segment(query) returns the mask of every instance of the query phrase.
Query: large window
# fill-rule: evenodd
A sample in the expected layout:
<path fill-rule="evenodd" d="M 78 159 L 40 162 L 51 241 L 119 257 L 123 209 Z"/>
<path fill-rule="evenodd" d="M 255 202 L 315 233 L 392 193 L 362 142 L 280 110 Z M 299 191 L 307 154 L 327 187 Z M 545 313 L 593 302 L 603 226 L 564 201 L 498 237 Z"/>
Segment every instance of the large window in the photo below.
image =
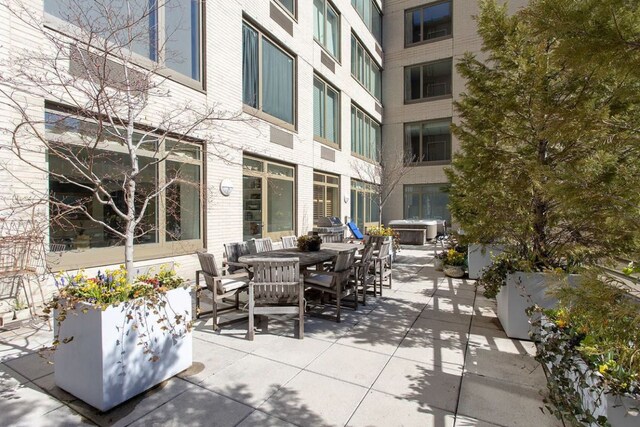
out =
<path fill-rule="evenodd" d="M 266 160 L 250 157 L 243 157 L 243 239 L 247 240 L 252 238 L 269 237 L 277 239 L 285 235 L 295 234 L 295 169 L 290 166 Z"/>
<path fill-rule="evenodd" d="M 327 142 L 338 145 L 339 144 L 340 122 L 340 97 L 337 91 L 318 77 L 314 77 L 314 136 L 322 142 Z"/>
<path fill-rule="evenodd" d="M 351 44 L 351 72 L 354 78 L 360 82 L 367 90 L 371 94 L 377 99 L 381 100 L 381 72 L 376 62 L 356 37 L 352 33 Z"/>
<path fill-rule="evenodd" d="M 451 120 L 449 119 L 424 122 L 405 124 L 405 142 L 406 158 L 413 163 L 438 162 L 449 162 L 451 159 L 451 132 L 450 130 Z"/>
<path fill-rule="evenodd" d="M 288 124 L 294 125 L 295 107 L 294 73 L 295 69 L 294 58 L 279 47 L 267 37 L 245 22 L 243 26 L 243 103 Z"/>
<path fill-rule="evenodd" d="M 313 218 L 315 224 L 319 218 L 330 216 L 340 217 L 340 194 L 339 187 L 340 177 L 319 172 L 314 172 L 313 193 Z"/>
<path fill-rule="evenodd" d="M 336 59 L 340 60 L 340 16 L 327 0 L 313 0 L 313 12 L 314 38 Z"/>
<path fill-rule="evenodd" d="M 138 0 L 99 2 L 87 1 L 82 2 L 66 0 L 44 0 L 44 12 L 57 18 L 68 22 L 94 37 L 103 37 L 106 41 L 126 48 L 145 58 L 159 63 L 167 68 L 193 80 L 200 81 L 202 77 L 202 31 L 203 23 L 202 2 L 198 0 Z"/>
<path fill-rule="evenodd" d="M 451 217 L 448 207 L 449 195 L 442 189 L 448 184 L 415 184 L 413 185 L 404 185 L 404 219 L 443 219 L 451 222 Z"/>
<path fill-rule="evenodd" d="M 352 153 L 375 162 L 380 162 L 381 146 L 381 130 L 380 125 L 369 116 L 357 107 L 352 104 L 351 113 L 351 145 Z"/>
<path fill-rule="evenodd" d="M 352 5 L 356 10 L 363 20 L 368 28 L 374 36 L 378 43 L 382 45 L 382 13 L 375 0 L 351 0 Z"/>
<path fill-rule="evenodd" d="M 378 194 L 379 186 L 361 181 L 352 179 L 351 182 L 351 218 L 356 224 L 360 230 L 364 231 L 366 228 L 379 225 L 380 217 L 380 211 L 378 203 Z"/>
<path fill-rule="evenodd" d="M 452 87 L 452 58 L 415 66 L 405 67 L 405 101 L 411 101 L 420 100 L 451 95 Z"/>
<path fill-rule="evenodd" d="M 405 41 L 406 45 L 435 40 L 452 35 L 452 24 L 451 1 L 445 1 L 420 7 L 416 9 L 409 10 L 405 12 Z"/>
<path fill-rule="evenodd" d="M 122 140 L 123 130 L 116 128 L 99 128 L 96 123 L 47 111 L 45 118 L 48 147 L 50 206 L 50 243 L 68 251 L 121 246 L 125 243 L 116 231 L 124 232 L 124 221 L 117 211 L 126 212 L 127 205 L 125 180 L 132 174 L 131 160 Z M 175 253 L 176 250 L 186 252 L 185 242 L 191 242 L 194 250 L 202 246 L 202 151 L 200 145 L 142 132 L 134 135 L 141 147 L 137 151 L 140 171 L 136 178 L 136 198 L 133 203 L 138 216 L 145 209 L 135 232 L 135 244 L 144 248 L 142 254 L 157 255 Z M 171 246 L 171 242 L 180 242 L 179 246 Z M 100 261 L 110 262 L 108 255 Z"/>

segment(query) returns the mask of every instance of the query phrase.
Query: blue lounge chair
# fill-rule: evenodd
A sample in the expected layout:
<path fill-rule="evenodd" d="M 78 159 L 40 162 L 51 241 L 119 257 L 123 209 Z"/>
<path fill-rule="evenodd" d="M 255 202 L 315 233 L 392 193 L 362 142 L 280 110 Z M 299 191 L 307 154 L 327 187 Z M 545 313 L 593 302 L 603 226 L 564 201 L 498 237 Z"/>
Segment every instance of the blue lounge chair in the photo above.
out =
<path fill-rule="evenodd" d="M 355 223 L 351 221 L 347 223 L 347 225 L 353 236 L 357 239 L 361 240 L 365 237 L 364 236 Z"/>

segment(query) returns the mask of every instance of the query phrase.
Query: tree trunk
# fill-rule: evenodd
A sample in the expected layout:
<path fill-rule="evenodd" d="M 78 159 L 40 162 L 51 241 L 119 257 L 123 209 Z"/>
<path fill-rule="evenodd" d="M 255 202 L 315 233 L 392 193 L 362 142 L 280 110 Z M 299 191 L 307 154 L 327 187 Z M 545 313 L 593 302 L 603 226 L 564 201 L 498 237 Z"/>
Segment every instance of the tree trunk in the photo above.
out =
<path fill-rule="evenodd" d="M 537 264 L 541 263 L 546 264 L 547 258 L 546 239 L 547 241 L 547 214 L 548 206 L 542 194 L 538 191 L 534 189 L 533 206 L 533 241 L 533 262 Z M 547 155 L 548 143 L 547 139 L 538 141 L 538 161 L 541 168 L 547 165 L 549 160 Z M 543 174 L 541 186 L 546 185 Z"/>

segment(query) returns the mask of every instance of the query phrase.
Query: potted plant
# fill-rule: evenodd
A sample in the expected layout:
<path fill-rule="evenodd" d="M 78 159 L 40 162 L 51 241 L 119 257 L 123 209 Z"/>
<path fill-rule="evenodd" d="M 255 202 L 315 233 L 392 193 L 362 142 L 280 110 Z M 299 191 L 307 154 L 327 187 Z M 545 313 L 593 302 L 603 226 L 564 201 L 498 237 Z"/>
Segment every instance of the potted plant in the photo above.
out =
<path fill-rule="evenodd" d="M 302 236 L 298 237 L 297 244 L 298 249 L 302 251 L 319 251 L 321 247 L 322 240 L 321 236 L 313 235 L 311 236 Z"/>
<path fill-rule="evenodd" d="M 462 278 L 465 274 L 465 254 L 457 251 L 454 249 L 450 249 L 445 252 L 446 256 L 443 260 L 443 271 L 446 276 L 454 278 Z"/>
<path fill-rule="evenodd" d="M 447 258 L 447 251 L 443 251 L 436 253 L 436 254 L 434 258 L 434 267 L 436 271 L 443 271 L 444 260 Z"/>
<path fill-rule="evenodd" d="M 567 418 L 572 424 L 589 425 L 637 426 L 640 421 L 640 360 L 637 356 L 640 348 L 640 301 L 627 292 L 620 282 L 604 278 L 599 272 L 591 272 L 576 286 L 561 286 L 555 293 L 559 300 L 557 308 L 550 310 L 536 309 L 545 313 L 534 329 L 537 349 L 537 359 L 547 372 L 550 403 L 555 414 Z"/>
<path fill-rule="evenodd" d="M 57 279 L 58 293 L 48 305 L 47 313 L 53 312 L 54 322 L 54 376 L 56 385 L 101 411 L 105 411 L 152 387 L 190 367 L 192 363 L 191 309 L 191 295 L 183 280 L 174 271 L 161 266 L 159 273 L 139 276 L 131 283 L 127 278 L 127 270 L 122 266 L 116 270 L 107 270 L 89 278 L 82 270 L 77 274 Z"/>
<path fill-rule="evenodd" d="M 553 305 L 553 298 L 547 299 L 545 290 L 562 275 L 578 272 L 582 267 L 637 252 L 640 232 L 640 193 L 637 186 L 629 186 L 639 172 L 640 160 L 624 124 L 630 119 L 625 112 L 634 105 L 623 90 L 612 91 L 611 81 L 618 76 L 568 67 L 557 47 L 559 38 L 537 30 L 525 11 L 509 14 L 506 8 L 493 1 L 482 2 L 478 22 L 486 61 L 467 55 L 458 62 L 457 70 L 468 81 L 467 90 L 455 104 L 461 123 L 452 125 L 452 131 L 460 141 L 460 149 L 446 172 L 449 179 L 449 208 L 456 221 L 465 232 L 460 238 L 466 242 L 501 242 L 511 263 L 485 272 L 483 283 L 496 290 L 499 320 L 511 338 L 528 339 L 528 320 L 522 308 L 534 304 Z M 506 325 L 516 315 L 524 328 Z M 624 87 L 628 82 L 619 80 L 616 87 Z"/>

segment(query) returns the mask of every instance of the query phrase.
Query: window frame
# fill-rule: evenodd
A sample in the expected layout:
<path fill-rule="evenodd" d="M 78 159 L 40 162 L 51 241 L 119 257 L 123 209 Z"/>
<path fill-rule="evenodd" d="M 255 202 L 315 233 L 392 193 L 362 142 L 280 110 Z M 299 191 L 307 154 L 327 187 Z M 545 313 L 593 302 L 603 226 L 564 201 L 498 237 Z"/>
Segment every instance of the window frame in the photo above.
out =
<path fill-rule="evenodd" d="M 351 32 L 351 41 L 350 45 L 353 53 L 354 44 L 355 46 L 355 56 L 352 52 L 351 59 L 351 75 L 376 101 L 381 102 L 382 94 L 382 68 L 355 34 Z M 379 93 L 376 95 L 375 86 L 371 88 L 371 75 L 372 77 L 371 68 L 374 64 L 376 68 L 378 79 Z M 367 70 L 366 66 L 367 60 L 369 60 L 370 66 Z M 362 57 L 358 56 L 360 52 L 362 52 Z M 360 79 L 357 74 L 362 74 Z"/>
<path fill-rule="evenodd" d="M 298 121 L 297 115 L 298 111 L 297 98 L 298 91 L 297 88 L 297 56 L 292 53 L 274 38 L 248 20 L 243 18 L 242 23 L 252 29 L 257 33 L 258 59 L 257 57 L 258 69 L 258 75 L 257 90 L 258 100 L 256 108 L 244 103 L 244 99 L 242 100 L 243 110 L 246 113 L 286 129 L 296 132 Z M 292 112 L 293 124 L 286 121 L 267 113 L 263 109 L 262 83 L 263 77 L 263 54 L 262 41 L 264 38 L 283 53 L 292 59 L 292 75 L 293 79 L 292 84 Z"/>
<path fill-rule="evenodd" d="M 330 84 L 318 74 L 314 73 L 314 84 L 316 79 L 324 85 L 324 100 L 323 104 L 324 110 L 324 127 L 323 125 L 324 136 L 315 135 L 315 104 L 316 100 L 314 90 L 314 140 L 337 149 L 341 148 L 341 92 L 334 86 Z M 336 117 L 334 117 L 334 123 L 336 123 L 336 141 L 332 141 L 326 137 L 327 133 L 327 123 L 328 105 L 327 100 L 329 96 L 328 94 L 328 90 L 334 91 L 337 95 L 337 107 Z"/>
<path fill-rule="evenodd" d="M 323 14 L 324 18 L 323 22 L 324 26 L 323 33 L 325 41 L 318 40 L 316 36 L 314 30 L 313 38 L 316 43 L 321 46 L 323 50 L 340 64 L 341 64 L 341 54 L 342 48 L 341 44 L 342 28 L 341 30 L 342 17 L 337 8 L 328 0 L 321 0 L 324 5 L 324 12 Z M 328 18 L 327 9 L 330 7 L 337 18 L 337 28 L 338 32 L 337 36 L 337 50 L 336 54 L 332 53 L 325 43 L 326 43 L 328 26 Z"/>
<path fill-rule="evenodd" d="M 163 48 L 167 43 L 157 43 L 156 60 L 128 49 L 122 49 L 129 52 L 131 63 L 142 68 L 148 69 L 152 69 L 160 75 L 167 78 L 172 81 L 204 93 L 207 89 L 206 72 L 207 57 L 206 34 L 206 2 L 196 1 L 199 9 L 199 30 L 198 34 L 199 48 L 199 71 L 200 79 L 196 80 L 175 70 L 166 66 L 164 62 L 165 53 Z M 46 28 L 68 36 L 73 33 L 73 28 L 78 28 L 72 23 L 68 22 L 45 11 L 43 6 L 43 23 Z M 155 36 L 157 40 L 162 40 L 164 36 L 166 24 L 165 19 L 165 7 L 161 3 L 156 11 L 157 21 L 156 23 L 157 29 Z M 99 46 L 92 44 L 91 49 L 103 50 Z M 88 40 L 80 40 L 83 42 L 88 42 Z M 158 70 L 153 68 L 159 66 Z M 114 59 L 119 60 L 115 56 Z"/>
<path fill-rule="evenodd" d="M 407 161 L 405 165 L 412 166 L 426 166 L 447 165 L 452 162 L 453 152 L 452 144 L 453 145 L 451 129 L 449 128 L 448 155 L 449 158 L 445 160 L 436 160 L 430 161 L 426 160 L 422 160 L 424 155 L 424 132 L 425 126 L 433 123 L 448 122 L 450 126 L 452 122 L 452 118 L 445 118 L 426 120 L 414 122 L 407 122 L 403 124 L 405 159 L 409 159 L 409 154 L 413 154 L 411 148 L 410 138 L 408 134 L 408 130 L 410 126 L 420 126 L 420 152 L 417 161 Z"/>
<path fill-rule="evenodd" d="M 453 97 L 453 74 L 454 76 L 453 58 L 449 57 L 432 61 L 405 66 L 403 75 L 404 85 L 404 104 L 409 104 L 434 101 L 436 100 L 449 99 Z M 425 70 L 427 66 L 448 62 L 451 64 L 451 71 L 449 75 L 449 92 L 448 94 L 425 97 L 424 93 Z M 420 67 L 420 89 L 421 97 L 414 99 L 408 99 L 407 84 L 407 72 Z"/>
<path fill-rule="evenodd" d="M 351 155 L 355 157 L 374 164 L 380 164 L 382 147 L 382 125 L 375 119 L 354 103 L 351 103 L 351 113 L 352 131 L 351 150 Z M 376 134 L 375 149 L 376 153 L 372 157 L 364 153 L 371 153 L 371 137 L 370 130 L 375 123 L 378 130 Z M 361 123 L 357 122 L 361 116 Z M 354 124 L 354 116 L 355 118 L 355 127 Z M 360 149 L 361 152 L 356 151 Z M 367 145 L 367 139 L 369 143 Z M 365 136 L 367 137 L 365 141 Z"/>
<path fill-rule="evenodd" d="M 141 133 L 158 139 L 158 151 L 139 150 L 137 155 L 147 158 L 163 159 L 156 166 L 156 189 L 163 187 L 167 181 L 167 162 L 194 165 L 199 167 L 199 213 L 199 239 L 171 240 L 167 238 L 166 222 L 167 210 L 167 187 L 155 199 L 157 220 L 156 243 L 134 243 L 137 261 L 180 255 L 188 255 L 205 247 L 206 239 L 206 219 L 207 207 L 205 194 L 207 193 L 206 182 L 206 144 L 193 138 L 177 135 L 165 135 L 158 133 L 148 133 L 143 126 L 136 126 Z M 47 252 L 47 262 L 55 264 L 59 269 L 73 269 L 93 267 L 123 262 L 124 246 L 108 246 L 83 249 L 66 250 L 61 252 Z M 45 128 L 45 138 L 73 146 L 83 147 L 81 132 L 66 131 L 62 133 L 55 133 Z M 191 158 L 168 153 L 165 149 L 168 142 L 177 142 L 181 145 L 197 146 L 199 158 Z M 54 108 L 45 107 L 45 114 L 53 114 L 88 123 L 96 123 L 89 118 L 67 113 Z M 126 154 L 125 150 L 116 142 L 107 140 L 98 149 L 115 153 Z M 49 154 L 45 160 L 50 165 Z M 49 242 L 51 245 L 51 231 L 49 231 Z M 52 177 L 48 176 L 47 183 Z"/>
<path fill-rule="evenodd" d="M 313 223 L 315 227 L 317 224 L 317 219 L 322 217 L 331 216 L 341 217 L 340 194 L 340 177 L 341 176 L 324 172 L 317 170 L 313 170 L 313 196 L 314 200 L 313 207 Z M 323 205 L 323 211 L 321 215 L 316 216 L 315 207 L 316 209 L 315 196 L 315 186 L 323 187 L 323 199 L 325 203 Z M 333 188 L 337 189 L 336 200 L 334 200 L 334 207 L 337 211 L 332 212 L 332 216 L 327 213 L 327 188 Z M 327 178 L 333 178 L 337 180 L 337 184 L 329 183 Z M 322 181 L 317 181 L 315 176 L 321 176 L 325 179 Z"/>
<path fill-rule="evenodd" d="M 356 222 L 359 227 L 361 225 L 357 223 L 357 215 L 354 217 L 354 210 L 356 214 L 359 206 L 357 194 L 362 192 L 364 201 L 363 214 L 363 227 L 362 231 L 365 233 L 368 227 L 377 226 L 380 224 L 381 216 L 379 205 L 377 209 L 378 220 L 373 220 L 372 215 L 372 204 L 377 204 L 377 202 L 373 200 L 373 195 L 377 194 L 376 188 L 379 185 L 351 178 L 350 194 L 351 196 L 351 208 L 350 212 L 352 221 Z M 353 196 L 355 191 L 356 197 Z"/>
<path fill-rule="evenodd" d="M 292 18 L 297 21 L 298 5 L 298 0 L 292 0 L 293 2 L 293 8 L 294 10 L 292 11 L 287 8 L 282 1 L 283 0 L 273 0 L 280 8 Z"/>
<path fill-rule="evenodd" d="M 454 12 L 454 0 L 443 0 L 425 4 L 419 6 L 404 10 L 404 46 L 407 48 L 436 42 L 453 38 Z M 450 34 L 426 40 L 424 38 L 424 10 L 430 7 L 437 6 L 445 3 L 450 3 L 450 21 L 451 29 Z M 421 22 L 420 26 L 421 30 L 421 40 L 417 42 L 408 42 L 407 15 L 416 11 L 421 9 Z"/>
<path fill-rule="evenodd" d="M 416 194 L 420 197 L 419 210 L 419 214 L 423 214 L 422 210 L 423 206 L 422 199 L 428 192 L 423 190 L 430 188 L 438 186 L 438 189 L 441 194 L 448 194 L 440 190 L 443 189 L 441 188 L 450 186 L 450 184 L 446 182 L 440 183 L 428 183 L 406 184 L 403 185 L 402 193 L 403 195 L 403 219 L 416 219 L 414 218 L 408 218 L 408 214 L 407 209 L 408 209 L 407 196 L 408 193 L 407 188 L 410 187 L 418 187 L 421 191 L 414 191 L 408 194 Z M 419 219 L 443 219 L 450 223 L 451 219 L 451 212 L 448 207 L 448 202 L 446 206 L 446 211 L 449 215 L 445 218 L 427 218 L 423 215 L 419 215 Z"/>
<path fill-rule="evenodd" d="M 382 46 L 383 31 L 383 14 L 382 9 L 378 6 L 377 1 L 373 0 L 360 0 L 360 1 L 363 6 L 362 12 L 357 6 L 358 0 L 352 0 L 351 4 L 353 8 L 361 18 L 365 25 L 376 41 L 378 45 Z M 379 39 L 374 31 L 373 22 L 373 14 L 377 12 L 380 17 L 380 26 Z M 365 18 L 365 2 L 369 4 L 369 16 Z"/>

